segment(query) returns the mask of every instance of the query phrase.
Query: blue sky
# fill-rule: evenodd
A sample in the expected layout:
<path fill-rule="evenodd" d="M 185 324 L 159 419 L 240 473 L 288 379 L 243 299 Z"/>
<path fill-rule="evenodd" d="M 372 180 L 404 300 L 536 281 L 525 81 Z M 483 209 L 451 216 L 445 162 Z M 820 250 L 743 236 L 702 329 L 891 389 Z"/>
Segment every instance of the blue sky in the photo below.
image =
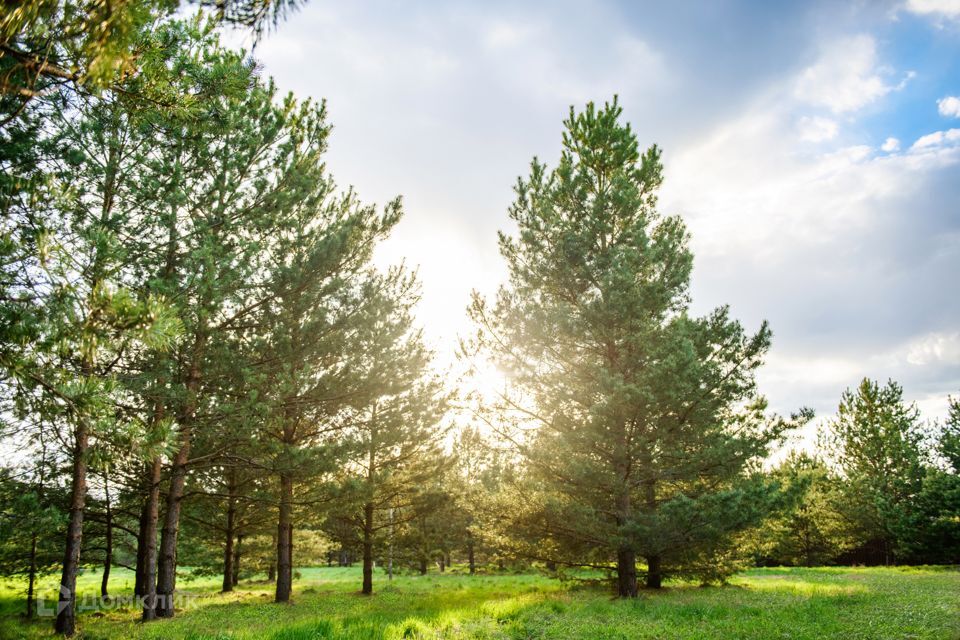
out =
<path fill-rule="evenodd" d="M 511 230 L 506 214 L 515 181 L 535 155 L 552 164 L 559 154 L 561 122 L 570 107 L 618 96 L 642 144 L 663 146 L 666 167 L 661 209 L 684 216 L 691 230 L 695 254 L 694 307 L 701 312 L 724 303 L 751 328 L 768 319 L 774 331 L 774 347 L 759 380 L 774 409 L 786 412 L 805 404 L 825 416 L 835 410 L 841 391 L 865 376 L 898 379 L 929 418 L 943 416 L 948 393 L 960 394 L 960 102 L 960 40 L 960 0 L 911 0 L 895 2 L 499 2 L 310 1 L 257 46 L 256 55 L 282 88 L 303 97 L 326 98 L 334 130 L 328 164 L 340 184 L 353 185 L 367 202 L 404 195 L 406 217 L 377 259 L 419 265 L 425 291 L 419 316 L 442 359 L 451 358 L 457 334 L 470 330 L 464 312 L 472 288 L 490 294 L 505 275 L 496 247 L 496 229 Z"/>

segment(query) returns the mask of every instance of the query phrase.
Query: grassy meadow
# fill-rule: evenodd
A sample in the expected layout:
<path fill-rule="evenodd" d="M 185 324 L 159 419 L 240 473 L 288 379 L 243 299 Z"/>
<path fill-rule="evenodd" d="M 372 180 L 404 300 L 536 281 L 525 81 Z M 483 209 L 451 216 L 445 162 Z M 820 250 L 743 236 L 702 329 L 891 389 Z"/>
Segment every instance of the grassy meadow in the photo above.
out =
<path fill-rule="evenodd" d="M 960 638 L 960 570 L 925 568 L 878 568 L 756 569 L 736 576 L 727 587 L 712 587 L 672 584 L 658 593 L 644 592 L 635 601 L 616 600 L 602 587 L 562 583 L 537 574 L 468 576 L 454 573 L 396 577 L 391 583 L 378 571 L 372 598 L 359 595 L 360 568 L 302 568 L 291 605 L 272 604 L 272 584 L 243 581 L 235 593 L 219 595 L 219 577 L 180 581 L 181 591 L 197 594 L 191 605 L 174 619 L 143 625 L 132 608 L 80 614 L 80 637 L 88 640 L 140 638 L 206 640 L 284 640 L 396 638 L 643 638 L 672 639 L 788 638 L 795 639 Z M 49 618 L 26 626 L 20 618 L 23 583 L 0 581 L 0 638 L 41 638 L 54 636 Z M 114 595 L 130 594 L 133 581 L 131 572 L 118 569 L 111 583 Z M 81 577 L 80 593 L 98 594 L 100 573 L 88 571 Z M 56 579 L 43 582 L 43 593 L 53 599 Z"/>

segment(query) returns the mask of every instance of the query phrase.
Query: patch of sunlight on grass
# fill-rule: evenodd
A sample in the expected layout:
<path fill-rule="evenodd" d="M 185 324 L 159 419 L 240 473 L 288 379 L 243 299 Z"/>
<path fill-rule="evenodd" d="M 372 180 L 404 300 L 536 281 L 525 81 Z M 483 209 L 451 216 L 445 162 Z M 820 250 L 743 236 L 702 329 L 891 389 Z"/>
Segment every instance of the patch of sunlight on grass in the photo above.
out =
<path fill-rule="evenodd" d="M 828 583 L 788 578 L 766 577 L 758 579 L 752 577 L 731 581 L 731 584 L 762 592 L 773 592 L 811 597 L 816 596 L 832 596 L 857 595 L 869 593 L 870 589 L 863 584 L 855 583 Z"/>

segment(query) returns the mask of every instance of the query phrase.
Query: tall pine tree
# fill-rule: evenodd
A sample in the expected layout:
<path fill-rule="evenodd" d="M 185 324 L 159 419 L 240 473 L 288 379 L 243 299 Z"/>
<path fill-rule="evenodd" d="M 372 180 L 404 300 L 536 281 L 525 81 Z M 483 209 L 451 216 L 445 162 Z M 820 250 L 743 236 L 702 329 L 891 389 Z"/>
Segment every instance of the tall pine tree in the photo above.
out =
<path fill-rule="evenodd" d="M 620 597 L 637 595 L 636 555 L 646 558 L 646 586 L 657 588 L 665 575 L 712 577 L 720 568 L 714 560 L 730 534 L 759 520 L 770 490 L 748 473 L 787 425 L 765 417 L 765 401 L 757 395 L 753 376 L 769 346 L 771 333 L 765 324 L 752 336 L 721 307 L 703 318 L 688 314 L 692 258 L 683 221 L 657 213 L 657 190 L 663 178 L 658 147 L 641 152 L 631 127 L 620 122 L 621 109 L 616 100 L 600 108 L 591 104 L 566 120 L 560 163 L 552 171 L 535 158 L 528 178 L 519 180 L 510 216 L 519 229 L 515 236 L 500 234 L 500 250 L 509 267 L 509 284 L 501 288 L 492 306 L 476 296 L 470 311 L 478 327 L 477 346 L 486 349 L 510 377 L 514 388 L 502 396 L 496 408 L 502 421 L 515 426 L 508 434 L 528 462 L 523 512 L 512 525 L 526 534 L 529 554 L 574 564 L 615 565 Z"/>

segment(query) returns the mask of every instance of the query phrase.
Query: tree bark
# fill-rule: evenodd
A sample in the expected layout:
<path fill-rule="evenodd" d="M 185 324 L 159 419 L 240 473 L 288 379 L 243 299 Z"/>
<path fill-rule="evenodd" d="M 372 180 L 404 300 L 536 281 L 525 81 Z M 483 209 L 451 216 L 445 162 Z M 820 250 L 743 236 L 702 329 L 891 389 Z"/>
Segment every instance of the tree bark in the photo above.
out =
<path fill-rule="evenodd" d="M 89 445 L 89 435 L 86 424 L 82 419 L 77 422 L 74 432 L 75 440 L 73 454 L 72 485 L 69 518 L 58 602 L 58 613 L 55 626 L 57 632 L 67 636 L 74 635 L 76 624 L 76 582 L 80 556 L 87 481 L 87 453 Z"/>
<path fill-rule="evenodd" d="M 374 506 L 372 502 L 367 502 L 364 507 L 363 548 L 363 555 L 362 559 L 363 567 L 363 574 L 362 593 L 366 595 L 371 595 L 373 590 L 372 583 L 373 564 L 372 535 Z"/>
<path fill-rule="evenodd" d="M 162 459 L 158 457 L 151 461 L 148 480 L 149 490 L 145 506 L 145 516 L 142 534 L 143 553 L 142 618 L 144 622 L 156 619 L 157 593 L 157 566 L 158 562 L 157 531 L 159 516 L 160 488 L 162 472 Z"/>
<path fill-rule="evenodd" d="M 134 595 L 141 598 L 145 595 L 146 569 L 146 533 L 149 503 L 150 488 L 146 487 L 143 501 L 141 508 L 138 524 L 135 576 Z M 144 477 L 148 476 L 149 471 L 146 467 L 144 471 Z"/>
<path fill-rule="evenodd" d="M 393 508 L 389 508 L 389 534 L 388 557 L 387 569 L 388 571 L 388 580 L 392 582 L 393 576 L 393 557 L 394 535 L 394 512 Z"/>
<path fill-rule="evenodd" d="M 646 580 L 646 587 L 652 589 L 659 589 L 662 585 L 662 576 L 661 559 L 659 555 L 648 555 L 646 558 L 648 568 Z"/>
<path fill-rule="evenodd" d="M 168 618 L 174 615 L 174 596 L 176 581 L 176 557 L 181 505 L 186 476 L 186 461 L 188 460 L 190 444 L 188 439 L 181 441 L 181 447 L 174 460 L 169 486 L 164 517 L 164 522 L 161 532 L 158 562 L 155 611 L 157 617 Z"/>
<path fill-rule="evenodd" d="M 629 598 L 636 597 L 638 589 L 636 567 L 636 555 L 634 549 L 629 545 L 625 543 L 617 550 L 617 588 L 618 596 L 622 598 Z M 629 491 L 625 486 L 618 498 L 617 510 L 618 514 L 618 525 L 623 526 L 629 522 L 631 514 L 631 504 Z"/>
<path fill-rule="evenodd" d="M 233 590 L 233 573 L 234 569 L 233 558 L 234 554 L 233 543 L 233 524 L 234 514 L 232 504 L 227 512 L 227 527 L 225 537 L 225 542 L 223 562 L 223 567 L 222 592 L 229 592 Z"/>
<path fill-rule="evenodd" d="M 629 598 L 636 597 L 638 592 L 636 565 L 636 556 L 633 550 L 627 547 L 622 547 L 618 550 L 617 563 L 617 574 L 618 596 L 622 598 Z"/>
<path fill-rule="evenodd" d="M 425 558 L 421 558 L 419 567 L 419 571 L 421 575 L 426 575 L 427 571 L 427 561 Z"/>
<path fill-rule="evenodd" d="M 191 429 L 197 405 L 197 395 L 200 379 L 200 362 L 206 341 L 202 328 L 198 328 L 191 353 L 191 359 L 186 382 L 186 401 L 180 416 L 180 447 L 173 460 L 158 559 L 156 617 L 167 618 L 174 616 L 174 595 L 176 583 L 176 559 L 180 514 L 191 444 Z"/>
<path fill-rule="evenodd" d="M 281 472 L 280 477 L 280 503 L 277 536 L 278 540 L 277 551 L 277 579 L 275 593 L 275 602 L 289 602 L 292 588 L 292 503 L 293 485 L 292 478 L 288 472 Z"/>
<path fill-rule="evenodd" d="M 31 547 L 29 559 L 28 584 L 26 603 L 26 618 L 29 620 L 33 619 L 35 610 L 35 586 L 37 570 L 37 548 L 38 536 L 35 530 L 31 536 Z"/>
<path fill-rule="evenodd" d="M 232 587 L 238 586 L 239 583 L 240 567 L 242 551 L 242 545 L 243 535 L 238 532 L 236 542 L 234 546 L 232 573 Z"/>
<path fill-rule="evenodd" d="M 225 542 L 223 568 L 222 592 L 231 592 L 235 583 L 235 574 L 237 570 L 235 558 L 234 542 L 236 514 L 236 468 L 230 468 L 226 474 L 227 494 L 228 493 L 225 533 Z"/>
<path fill-rule="evenodd" d="M 104 477 L 105 501 L 105 553 L 103 571 L 101 583 L 101 598 L 105 599 L 109 598 L 108 586 L 113 558 L 113 532 L 112 511 L 111 507 L 108 480 Z"/>

